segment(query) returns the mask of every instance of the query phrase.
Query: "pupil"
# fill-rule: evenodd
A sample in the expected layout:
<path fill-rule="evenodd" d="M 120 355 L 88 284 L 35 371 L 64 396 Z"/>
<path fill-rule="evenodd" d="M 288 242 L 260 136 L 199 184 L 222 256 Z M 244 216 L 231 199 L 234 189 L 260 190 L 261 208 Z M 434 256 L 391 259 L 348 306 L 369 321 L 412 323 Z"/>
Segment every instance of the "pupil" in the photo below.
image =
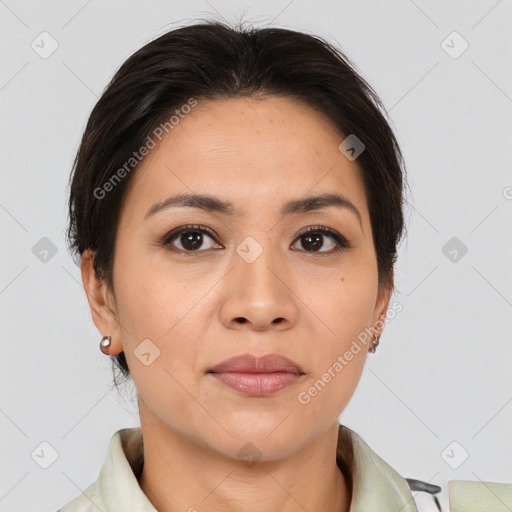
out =
<path fill-rule="evenodd" d="M 321 242 L 322 235 L 320 234 L 311 234 L 304 237 L 307 242 L 307 247 L 303 244 L 304 248 L 306 249 L 317 248 L 321 248 L 322 243 Z"/>
<path fill-rule="evenodd" d="M 197 232 L 188 232 L 190 233 L 183 234 L 181 238 L 181 242 L 184 248 L 194 250 L 200 247 L 202 243 L 202 234 Z"/>

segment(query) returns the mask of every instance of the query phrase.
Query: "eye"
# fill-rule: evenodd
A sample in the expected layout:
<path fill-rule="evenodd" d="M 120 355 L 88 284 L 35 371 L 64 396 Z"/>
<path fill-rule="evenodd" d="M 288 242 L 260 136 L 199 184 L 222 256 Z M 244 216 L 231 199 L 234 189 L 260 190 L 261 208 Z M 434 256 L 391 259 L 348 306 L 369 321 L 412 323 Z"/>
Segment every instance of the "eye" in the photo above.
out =
<path fill-rule="evenodd" d="M 318 225 L 301 230 L 297 236 L 297 238 L 303 240 L 302 246 L 306 252 L 336 253 L 340 251 L 343 251 L 351 247 L 351 246 L 347 239 L 335 231 L 323 225 Z M 324 245 L 324 237 L 330 237 L 334 242 L 331 241 L 330 248 L 331 250 L 322 251 L 316 250 Z"/>
<path fill-rule="evenodd" d="M 194 225 L 188 225 L 174 230 L 169 233 L 161 240 L 161 244 L 164 246 L 174 245 L 174 241 L 182 246 L 176 248 L 183 252 L 205 252 L 198 249 L 205 243 L 205 235 L 212 241 L 206 249 L 219 248 L 223 247 L 215 243 L 215 235 L 212 230 L 204 226 Z"/>
<path fill-rule="evenodd" d="M 200 252 L 204 252 L 209 249 L 221 249 L 224 247 L 217 243 L 215 233 L 210 229 L 205 226 L 197 225 L 187 225 L 176 229 L 166 234 L 159 244 L 173 250 L 172 247 L 179 251 L 187 253 Z M 302 247 L 306 252 L 331 254 L 348 249 L 351 246 L 347 239 L 335 231 L 323 225 L 319 225 L 306 228 L 299 232 L 296 239 L 303 239 Z M 325 250 L 317 250 L 324 247 L 324 240 L 326 237 L 331 239 L 330 246 Z M 205 240 L 209 239 L 210 243 L 204 248 Z"/>

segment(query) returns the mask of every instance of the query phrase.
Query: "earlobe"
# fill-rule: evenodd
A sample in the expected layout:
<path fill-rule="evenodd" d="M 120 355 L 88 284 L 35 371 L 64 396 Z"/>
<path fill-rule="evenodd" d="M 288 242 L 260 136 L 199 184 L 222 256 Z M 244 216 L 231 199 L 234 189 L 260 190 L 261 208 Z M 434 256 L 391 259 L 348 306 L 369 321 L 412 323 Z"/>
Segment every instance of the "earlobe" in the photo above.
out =
<path fill-rule="evenodd" d="M 85 250 L 81 257 L 81 271 L 82 281 L 89 305 L 93 322 L 102 336 L 110 336 L 112 340 L 108 351 L 113 355 L 122 351 L 122 347 L 120 343 L 119 326 L 117 319 L 117 314 L 112 296 L 106 282 L 98 277 L 94 268 L 94 253 L 89 250 Z"/>
<path fill-rule="evenodd" d="M 379 287 L 374 313 L 374 319 L 372 328 L 373 332 L 373 336 L 370 343 L 368 352 L 375 353 L 376 349 L 379 344 L 379 341 L 382 334 L 386 318 L 391 292 L 391 285 L 389 286 L 383 286 Z"/>

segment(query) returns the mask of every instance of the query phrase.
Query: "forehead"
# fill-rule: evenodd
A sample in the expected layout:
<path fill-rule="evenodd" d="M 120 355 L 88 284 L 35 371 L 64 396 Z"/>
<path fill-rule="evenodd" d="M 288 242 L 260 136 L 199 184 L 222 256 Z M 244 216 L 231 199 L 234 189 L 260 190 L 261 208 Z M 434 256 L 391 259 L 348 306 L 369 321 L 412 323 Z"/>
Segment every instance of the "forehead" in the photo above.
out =
<path fill-rule="evenodd" d="M 275 201 L 277 209 L 285 201 L 311 195 L 339 192 L 350 199 L 364 215 L 366 203 L 361 171 L 357 162 L 348 160 L 337 148 L 345 137 L 326 117 L 300 101 L 291 98 L 270 96 L 263 98 L 243 98 L 209 101 L 201 101 L 175 125 L 141 163 L 133 178 L 125 198 L 134 208 L 165 199 L 170 193 L 183 192 L 205 193 L 232 200 L 242 214 L 250 214 L 264 205 L 270 208 Z"/>

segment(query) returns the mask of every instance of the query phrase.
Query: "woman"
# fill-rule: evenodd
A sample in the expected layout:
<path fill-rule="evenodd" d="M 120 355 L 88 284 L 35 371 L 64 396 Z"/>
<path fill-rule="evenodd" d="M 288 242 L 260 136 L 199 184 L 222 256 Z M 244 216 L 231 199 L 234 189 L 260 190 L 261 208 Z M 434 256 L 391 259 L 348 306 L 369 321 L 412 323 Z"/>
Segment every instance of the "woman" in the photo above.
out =
<path fill-rule="evenodd" d="M 76 159 L 71 183 L 69 240 L 72 250 L 79 255 L 83 282 L 94 322 L 103 337 L 99 347 L 137 388 L 141 428 L 122 429 L 113 436 L 98 480 L 60 511 L 274 511 L 415 511 L 413 489 L 437 493 L 438 487 L 403 478 L 373 452 L 356 433 L 337 422 L 357 386 L 368 353 L 376 349 L 388 313 L 397 247 L 403 231 L 403 160 L 396 139 L 383 114 L 379 98 L 340 52 L 317 37 L 282 29 L 241 30 L 212 21 L 172 30 L 143 47 L 123 63 L 92 112 Z M 464 498 L 452 481 L 452 510 L 462 510 Z"/>

